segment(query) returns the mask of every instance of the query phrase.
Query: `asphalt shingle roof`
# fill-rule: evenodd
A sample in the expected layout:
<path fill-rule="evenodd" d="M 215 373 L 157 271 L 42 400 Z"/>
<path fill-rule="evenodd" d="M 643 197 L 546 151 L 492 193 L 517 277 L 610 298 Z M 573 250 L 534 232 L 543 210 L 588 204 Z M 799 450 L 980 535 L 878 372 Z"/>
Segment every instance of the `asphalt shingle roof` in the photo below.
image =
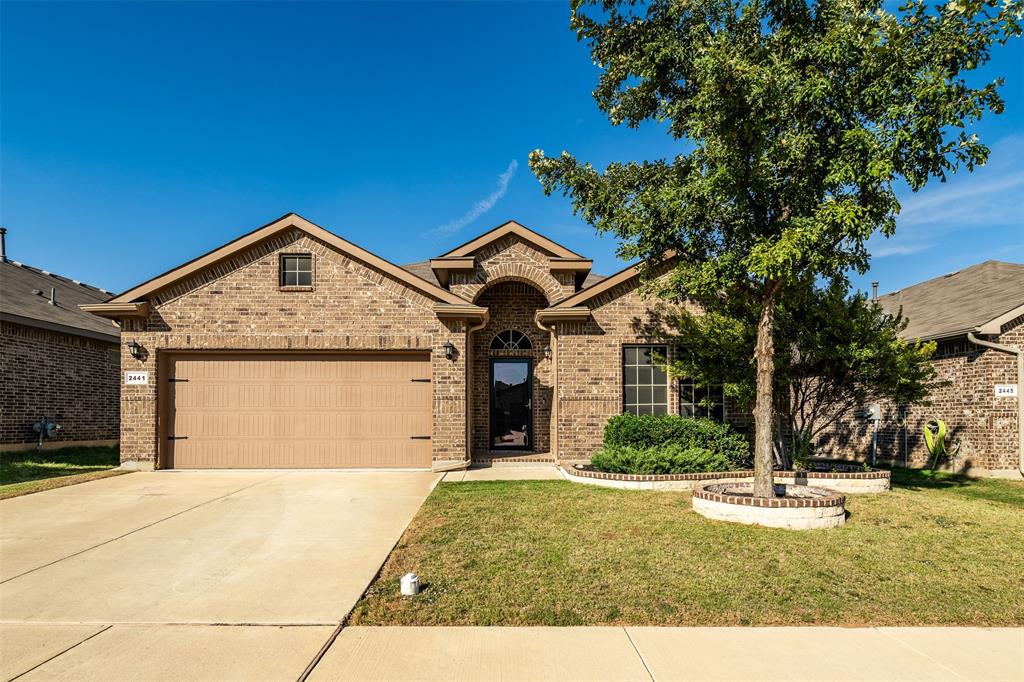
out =
<path fill-rule="evenodd" d="M 27 324 L 35 322 L 44 327 L 51 328 L 56 325 L 69 331 L 80 330 L 91 336 L 101 335 L 115 341 L 119 339 L 119 330 L 110 321 L 80 310 L 78 305 L 104 302 L 112 298 L 112 294 L 97 288 L 14 261 L 0 260 L 0 317 Z M 49 304 L 51 289 L 55 290 L 55 305 Z"/>
<path fill-rule="evenodd" d="M 939 338 L 963 334 L 1024 304 L 1024 264 L 988 260 L 979 264 L 916 284 L 879 297 L 878 301 L 886 311 L 894 314 L 901 308 L 909 323 L 904 333 L 905 338 Z"/>

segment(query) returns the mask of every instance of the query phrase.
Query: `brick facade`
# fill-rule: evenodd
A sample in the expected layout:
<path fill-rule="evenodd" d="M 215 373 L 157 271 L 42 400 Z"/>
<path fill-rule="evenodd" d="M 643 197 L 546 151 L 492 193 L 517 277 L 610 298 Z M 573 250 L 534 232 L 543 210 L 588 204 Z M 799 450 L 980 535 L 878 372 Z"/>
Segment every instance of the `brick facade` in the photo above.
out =
<path fill-rule="evenodd" d="M 547 333 L 536 326 L 536 314 L 563 301 L 572 309 L 580 277 L 529 235 L 502 233 L 474 248 L 472 272 L 451 269 L 446 290 L 432 283 L 411 281 L 394 267 L 332 241 L 332 235 L 292 224 L 147 293 L 148 318 L 122 318 L 122 341 L 136 341 L 146 349 L 141 360 L 132 358 L 122 343 L 122 369 L 149 370 L 150 385 L 122 387 L 122 456 L 125 461 L 158 466 L 160 410 L 158 391 L 163 358 L 176 351 L 427 351 L 431 355 L 433 404 L 432 452 L 435 462 L 459 462 L 490 452 L 490 358 L 497 356 L 527 356 L 533 359 L 533 436 L 529 453 L 553 453 L 562 461 L 586 459 L 600 446 L 605 422 L 623 410 L 623 347 L 659 342 L 655 304 L 643 296 L 638 279 L 624 274 L 594 296 L 581 295 L 579 305 L 589 310 L 587 321 L 555 321 Z M 936 394 L 933 407 L 915 409 L 910 417 L 909 463 L 924 464 L 920 433 L 923 420 L 941 415 L 953 429 L 952 438 L 963 443 L 962 456 L 974 467 L 993 469 L 1015 467 L 1015 401 L 993 398 L 991 384 L 1015 382 L 1012 356 L 959 346 L 935 362 L 952 384 Z M 278 283 L 279 255 L 300 252 L 313 254 L 314 286 L 301 290 L 282 290 Z M 821 452 L 849 457 L 865 455 L 866 424 L 850 419 L 824 438 Z M 528 351 L 490 351 L 490 341 L 507 328 L 527 334 L 533 347 Z M 882 458 L 893 459 L 902 443 L 902 431 L 892 423 L 893 411 L 888 410 L 882 438 Z M 752 424 L 751 415 L 727 400 L 726 419 L 746 432 Z M 1019 319 L 1005 329 L 1000 342 L 1024 344 L 1024 326 Z M 668 380 L 668 413 L 679 413 L 678 382 Z M 464 318 L 439 312 L 438 305 L 468 310 Z M 474 329 L 483 309 L 490 315 L 483 328 Z M 445 357 L 444 344 L 454 347 L 451 361 Z"/>
<path fill-rule="evenodd" d="M 391 278 L 294 228 L 156 293 L 150 300 L 151 307 L 147 320 L 125 319 L 121 332 L 124 343 L 135 340 L 145 348 L 145 356 L 139 361 L 122 351 L 123 368 L 150 372 L 149 385 L 122 387 L 122 460 L 146 467 L 158 464 L 158 392 L 161 358 L 174 351 L 249 350 L 274 351 L 427 351 L 431 352 L 434 426 L 431 440 L 435 460 L 462 460 L 466 450 L 466 352 L 466 325 L 462 322 L 441 322 L 431 309 L 434 301 Z M 313 253 L 315 275 L 312 290 L 282 290 L 278 283 L 280 253 Z M 454 360 L 447 360 L 441 347 L 448 340 L 455 346 Z"/>
<path fill-rule="evenodd" d="M 1015 356 L 971 344 L 965 337 L 939 341 L 933 361 L 939 379 L 949 382 L 929 396 L 930 405 L 915 406 L 906 410 L 906 429 L 900 423 L 900 405 L 882 404 L 882 420 L 879 425 L 877 456 L 880 462 L 914 466 L 931 465 L 923 436 L 924 427 L 928 420 L 939 418 L 945 421 L 948 429 L 947 444 L 960 443 L 959 456 L 945 466 L 957 470 L 1012 470 L 1017 468 L 1017 399 L 994 396 L 994 384 L 1017 384 Z M 856 415 L 850 415 L 822 433 L 817 442 L 819 455 L 862 460 L 870 456 L 872 425 Z M 1024 318 L 1019 318 L 1003 325 L 1000 336 L 987 339 L 1005 345 L 1024 347 Z"/>
<path fill-rule="evenodd" d="M 449 285 L 451 291 L 469 301 L 475 301 L 487 287 L 506 281 L 516 281 L 529 284 L 542 291 L 551 305 L 575 293 L 574 280 L 572 273 L 551 273 L 547 256 L 535 247 L 513 236 L 508 236 L 497 240 L 479 250 L 475 255 L 476 266 L 474 271 L 469 273 L 453 273 Z"/>
<path fill-rule="evenodd" d="M 4 321 L 0 323 L 0 444 L 33 443 L 38 437 L 31 426 L 44 417 L 59 424 L 61 428 L 53 442 L 116 441 L 118 437 L 120 364 L 117 341 L 109 342 Z"/>
<path fill-rule="evenodd" d="M 586 302 L 592 313 L 587 322 L 556 322 L 558 403 L 557 410 L 558 455 L 561 460 L 587 459 L 601 446 L 604 425 L 610 417 L 621 413 L 623 408 L 623 348 L 630 345 L 660 344 L 655 304 L 640 292 L 638 279 L 634 278 Z M 679 413 L 679 390 L 677 381 L 670 378 L 668 384 L 668 413 Z M 667 345 L 668 359 L 672 361 L 674 349 Z M 732 420 L 736 412 L 727 410 L 727 418 Z"/>

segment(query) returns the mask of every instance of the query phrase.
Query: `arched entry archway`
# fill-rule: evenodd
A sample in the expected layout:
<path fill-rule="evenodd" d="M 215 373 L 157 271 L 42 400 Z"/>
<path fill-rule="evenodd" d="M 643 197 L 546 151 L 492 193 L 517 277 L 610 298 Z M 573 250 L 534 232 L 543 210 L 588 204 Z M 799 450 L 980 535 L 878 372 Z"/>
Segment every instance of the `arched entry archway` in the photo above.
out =
<path fill-rule="evenodd" d="M 510 454 L 549 453 L 552 394 L 552 374 L 551 361 L 545 357 L 545 348 L 550 348 L 550 334 L 539 329 L 533 321 L 537 310 L 549 307 L 547 297 L 539 288 L 522 281 L 506 280 L 491 285 L 481 291 L 475 303 L 489 310 L 488 325 L 474 333 L 472 348 L 471 390 L 473 395 L 471 417 L 471 443 L 474 456 Z"/>

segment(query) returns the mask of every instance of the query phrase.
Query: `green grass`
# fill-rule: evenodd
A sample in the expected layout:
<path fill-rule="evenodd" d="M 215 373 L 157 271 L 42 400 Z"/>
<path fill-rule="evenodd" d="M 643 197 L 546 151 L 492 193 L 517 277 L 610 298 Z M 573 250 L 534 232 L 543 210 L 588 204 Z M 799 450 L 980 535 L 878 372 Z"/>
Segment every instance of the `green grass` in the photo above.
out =
<path fill-rule="evenodd" d="M 39 451 L 32 450 L 0 453 L 0 499 L 17 496 L 118 474 L 122 472 L 113 468 L 119 465 L 118 447 L 68 447 L 59 449 Z"/>
<path fill-rule="evenodd" d="M 519 481 L 440 484 L 429 497 L 353 613 L 350 622 L 367 625 L 579 625 L 618 624 L 695 625 L 1024 625 L 1024 572 L 1024 483 L 896 470 L 892 493 L 847 496 L 849 517 L 843 529 L 804 532 L 752 527 L 707 520 L 692 512 L 689 493 L 611 490 L 559 481 Z M 399 576 L 409 571 L 417 572 L 427 589 L 415 599 L 399 597 Z"/>

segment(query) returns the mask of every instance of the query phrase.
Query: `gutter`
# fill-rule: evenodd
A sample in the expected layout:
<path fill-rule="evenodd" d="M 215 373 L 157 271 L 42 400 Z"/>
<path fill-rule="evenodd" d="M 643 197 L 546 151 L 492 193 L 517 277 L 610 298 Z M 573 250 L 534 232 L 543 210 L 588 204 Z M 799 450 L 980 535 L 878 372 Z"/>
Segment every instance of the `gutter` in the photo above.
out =
<path fill-rule="evenodd" d="M 1017 382 L 1017 401 L 1018 467 L 1019 473 L 1024 477 L 1024 351 L 1014 346 L 1005 345 L 979 339 L 975 336 L 973 331 L 968 331 L 967 340 L 976 345 L 1016 356 Z"/>

